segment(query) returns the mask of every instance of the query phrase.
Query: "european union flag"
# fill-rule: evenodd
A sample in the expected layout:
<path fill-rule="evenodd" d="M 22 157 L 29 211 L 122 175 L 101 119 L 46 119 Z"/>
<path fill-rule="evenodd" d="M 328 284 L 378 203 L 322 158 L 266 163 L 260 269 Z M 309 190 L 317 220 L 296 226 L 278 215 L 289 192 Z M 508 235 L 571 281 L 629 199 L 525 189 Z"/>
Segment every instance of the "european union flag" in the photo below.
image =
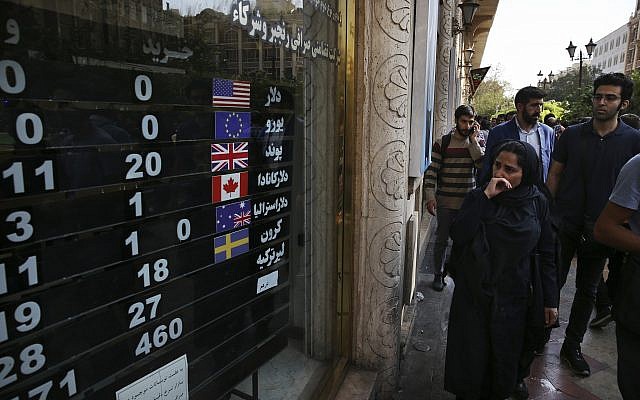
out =
<path fill-rule="evenodd" d="M 215 139 L 225 139 L 246 138 L 250 138 L 251 134 L 251 112 L 215 112 Z"/>
<path fill-rule="evenodd" d="M 225 261 L 249 251 L 249 228 L 238 230 L 219 237 L 214 237 L 214 263 L 216 264 Z"/>
<path fill-rule="evenodd" d="M 218 233 L 249 225 L 251 222 L 251 202 L 247 200 L 216 207 L 216 233 Z"/>

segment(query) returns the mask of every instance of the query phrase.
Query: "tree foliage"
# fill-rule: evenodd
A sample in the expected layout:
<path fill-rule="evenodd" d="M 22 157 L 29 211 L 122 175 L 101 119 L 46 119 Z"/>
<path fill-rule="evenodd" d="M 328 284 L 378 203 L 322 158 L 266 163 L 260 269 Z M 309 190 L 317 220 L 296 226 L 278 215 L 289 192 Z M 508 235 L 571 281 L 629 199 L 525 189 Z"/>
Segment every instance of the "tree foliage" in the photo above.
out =
<path fill-rule="evenodd" d="M 494 116 L 500 113 L 504 113 L 508 109 L 513 107 L 513 98 L 507 95 L 511 90 L 511 86 L 500 78 L 500 65 L 493 68 L 485 78 L 476 91 L 473 98 L 473 105 L 478 115 L 489 116 Z"/>
<path fill-rule="evenodd" d="M 640 116 L 640 70 L 634 70 L 630 76 L 634 83 L 634 89 L 633 94 L 631 100 L 631 104 L 629 108 L 622 113 L 632 113 Z"/>
<path fill-rule="evenodd" d="M 592 103 L 591 99 L 593 91 L 593 79 L 600 71 L 587 65 L 583 66 L 582 87 L 579 86 L 579 69 L 570 69 L 565 73 L 560 75 L 553 83 L 552 87 L 547 90 L 548 95 L 547 98 L 558 102 L 564 109 L 564 113 L 563 120 L 572 123 L 577 121 L 583 117 L 588 117 L 592 115 Z"/>

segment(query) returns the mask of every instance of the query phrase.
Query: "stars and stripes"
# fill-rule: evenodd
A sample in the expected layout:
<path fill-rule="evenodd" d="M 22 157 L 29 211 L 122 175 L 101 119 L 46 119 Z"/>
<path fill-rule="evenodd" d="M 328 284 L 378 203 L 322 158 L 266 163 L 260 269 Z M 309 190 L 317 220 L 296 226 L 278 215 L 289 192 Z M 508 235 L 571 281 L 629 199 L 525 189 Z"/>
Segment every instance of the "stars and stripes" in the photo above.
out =
<path fill-rule="evenodd" d="M 211 172 L 215 172 L 247 168 L 249 159 L 249 146 L 247 142 L 240 142 L 236 143 L 229 143 L 211 144 Z"/>
<path fill-rule="evenodd" d="M 250 82 L 231 80 L 213 78 L 213 85 L 212 106 L 217 107 L 250 108 Z"/>

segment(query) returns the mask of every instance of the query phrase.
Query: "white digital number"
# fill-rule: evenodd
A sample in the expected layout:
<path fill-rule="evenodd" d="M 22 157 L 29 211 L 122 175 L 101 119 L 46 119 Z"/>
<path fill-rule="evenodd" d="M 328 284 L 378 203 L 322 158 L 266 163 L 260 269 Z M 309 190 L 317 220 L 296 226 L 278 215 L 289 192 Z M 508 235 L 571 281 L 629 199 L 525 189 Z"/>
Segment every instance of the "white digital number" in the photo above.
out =
<path fill-rule="evenodd" d="M 142 199 L 141 192 L 136 192 L 129 200 L 129 205 L 130 205 L 134 206 L 135 214 L 136 218 L 142 216 Z"/>
<path fill-rule="evenodd" d="M 7 216 L 5 220 L 7 222 L 15 223 L 17 232 L 6 235 L 7 239 L 12 242 L 21 242 L 29 239 L 33 234 L 33 227 L 30 223 L 31 216 L 28 212 L 24 211 L 15 211 Z"/>
<path fill-rule="evenodd" d="M 46 362 L 46 358 L 43 353 L 43 347 L 40 343 L 35 343 L 24 348 L 20 353 L 19 357 L 21 362 L 19 370 L 24 375 L 29 375 L 34 373 L 43 368 Z M 15 365 L 15 361 L 11 356 L 0 357 L 0 388 L 2 388 L 16 381 L 17 381 L 17 375 L 11 371 L 13 371 Z"/>
<path fill-rule="evenodd" d="M 126 155 L 125 162 L 133 164 L 128 171 L 126 175 L 126 180 L 142 178 L 144 176 L 144 172 L 140 171 L 143 161 L 142 155 L 134 153 Z M 146 155 L 144 161 L 146 174 L 150 176 L 156 176 L 160 174 L 162 166 L 162 162 L 160 154 L 156 152 L 151 152 Z"/>
<path fill-rule="evenodd" d="M 151 283 L 152 278 L 155 283 L 161 282 L 167 279 L 169 275 L 168 262 L 166 259 L 159 259 L 153 263 L 153 275 L 151 272 L 149 263 L 145 263 L 142 268 L 138 271 L 137 276 L 143 279 L 143 286 L 146 287 L 150 286 L 152 282 Z"/>
<path fill-rule="evenodd" d="M 7 178 L 12 177 L 13 181 L 13 190 L 14 194 L 24 193 L 25 192 L 23 171 L 22 162 L 14 162 L 10 167 L 3 171 L 3 178 Z"/>
<path fill-rule="evenodd" d="M 26 81 L 24 70 L 20 64 L 13 60 L 0 60 L 0 89 L 9 94 L 19 94 L 25 89 Z M 13 82 L 10 81 L 9 71 L 11 71 L 13 75 Z"/>
<path fill-rule="evenodd" d="M 183 241 L 189 239 L 191 232 L 190 220 L 188 219 L 182 219 L 178 222 L 177 227 L 177 236 L 180 241 Z"/>
<path fill-rule="evenodd" d="M 143 354 L 149 354 L 153 348 L 159 348 L 165 345 L 169 339 L 174 340 L 180 337 L 183 331 L 183 324 L 181 318 L 174 318 L 169 324 L 168 328 L 164 325 L 158 325 L 151 336 L 148 331 L 143 334 L 136 348 L 135 353 L 136 356 Z"/>
<path fill-rule="evenodd" d="M 31 400 L 37 396 L 38 396 L 38 400 L 46 400 L 48 395 L 50 391 L 53 386 L 53 382 L 52 381 L 48 381 L 43 384 L 33 389 L 29 390 L 28 395 Z"/>
<path fill-rule="evenodd" d="M 43 139 L 43 123 L 39 116 L 33 113 L 21 113 L 16 119 L 16 131 L 18 139 L 25 144 L 37 144 Z M 29 130 L 27 124 L 29 122 L 31 127 Z"/>
<path fill-rule="evenodd" d="M 9 35 L 11 35 L 10 37 L 4 40 L 4 43 L 11 44 L 18 44 L 20 40 L 20 33 L 19 26 L 16 20 L 9 18 L 6 23 L 6 30 Z"/>
<path fill-rule="evenodd" d="M 18 272 L 21 273 L 27 272 L 28 281 L 28 285 L 31 286 L 38 284 L 37 265 L 37 256 L 30 256 L 23 264 L 18 267 Z M 7 281 L 6 268 L 4 263 L 0 263 L 0 295 L 8 293 Z"/>
<path fill-rule="evenodd" d="M 159 303 L 161 299 L 161 294 L 159 294 L 146 299 L 144 303 L 140 302 L 135 303 L 130 306 L 128 312 L 129 315 L 133 314 L 129 327 L 132 328 L 141 324 L 146 321 L 146 317 L 144 316 L 145 304 L 151 306 L 151 309 L 149 313 L 149 320 L 156 318 L 157 308 Z"/>
<path fill-rule="evenodd" d="M 138 233 L 137 231 L 133 231 L 125 240 L 125 244 L 126 246 L 130 245 L 131 247 L 131 256 L 135 256 L 139 254 L 138 241 Z"/>
<path fill-rule="evenodd" d="M 135 79 L 134 87 L 136 98 L 141 101 L 147 101 L 151 98 L 152 94 L 152 84 L 151 80 L 148 76 L 144 75 L 138 75 Z"/>
<path fill-rule="evenodd" d="M 27 332 L 37 327 L 41 319 L 41 309 L 37 302 L 28 301 L 19 305 L 14 312 L 14 319 L 19 325 L 16 326 L 16 330 L 20 332 Z M 0 342 L 4 342 L 9 338 L 5 312 L 3 310 L 0 314 Z"/>
<path fill-rule="evenodd" d="M 153 115 L 145 115 L 142 120 L 141 129 L 144 138 L 148 140 L 152 140 L 157 138 L 158 134 L 158 123 L 157 118 Z"/>
<path fill-rule="evenodd" d="M 7 178 L 11 177 L 12 179 L 14 194 L 24 193 L 25 189 L 23 167 L 22 162 L 14 162 L 11 166 L 3 171 L 3 178 Z M 52 160 L 45 160 L 42 165 L 41 165 L 35 169 L 35 176 L 44 175 L 44 186 L 45 190 L 54 190 L 53 165 Z"/>
<path fill-rule="evenodd" d="M 53 381 L 50 380 L 33 389 L 28 392 L 29 399 L 36 399 L 36 395 L 38 400 L 47 400 L 48 395 L 53 386 Z M 60 390 L 67 386 L 67 391 L 68 397 L 74 396 L 77 392 L 74 370 L 69 370 L 63 379 L 59 383 Z M 12 400 L 19 400 L 17 397 Z"/>
<path fill-rule="evenodd" d="M 41 166 L 35 169 L 35 176 L 44 175 L 45 190 L 53 190 L 54 188 L 53 169 L 53 165 L 52 160 L 45 160 Z"/>

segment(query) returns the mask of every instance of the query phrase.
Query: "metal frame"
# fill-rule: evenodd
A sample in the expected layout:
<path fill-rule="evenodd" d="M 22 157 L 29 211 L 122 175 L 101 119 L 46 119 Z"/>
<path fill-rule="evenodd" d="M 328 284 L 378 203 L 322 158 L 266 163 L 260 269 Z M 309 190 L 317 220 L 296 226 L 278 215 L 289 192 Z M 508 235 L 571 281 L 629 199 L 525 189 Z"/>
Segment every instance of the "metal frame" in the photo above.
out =
<path fill-rule="evenodd" d="M 245 400 L 259 400 L 258 375 L 258 369 L 252 373 L 252 394 L 250 395 L 236 389 L 234 389 L 229 393 Z"/>

